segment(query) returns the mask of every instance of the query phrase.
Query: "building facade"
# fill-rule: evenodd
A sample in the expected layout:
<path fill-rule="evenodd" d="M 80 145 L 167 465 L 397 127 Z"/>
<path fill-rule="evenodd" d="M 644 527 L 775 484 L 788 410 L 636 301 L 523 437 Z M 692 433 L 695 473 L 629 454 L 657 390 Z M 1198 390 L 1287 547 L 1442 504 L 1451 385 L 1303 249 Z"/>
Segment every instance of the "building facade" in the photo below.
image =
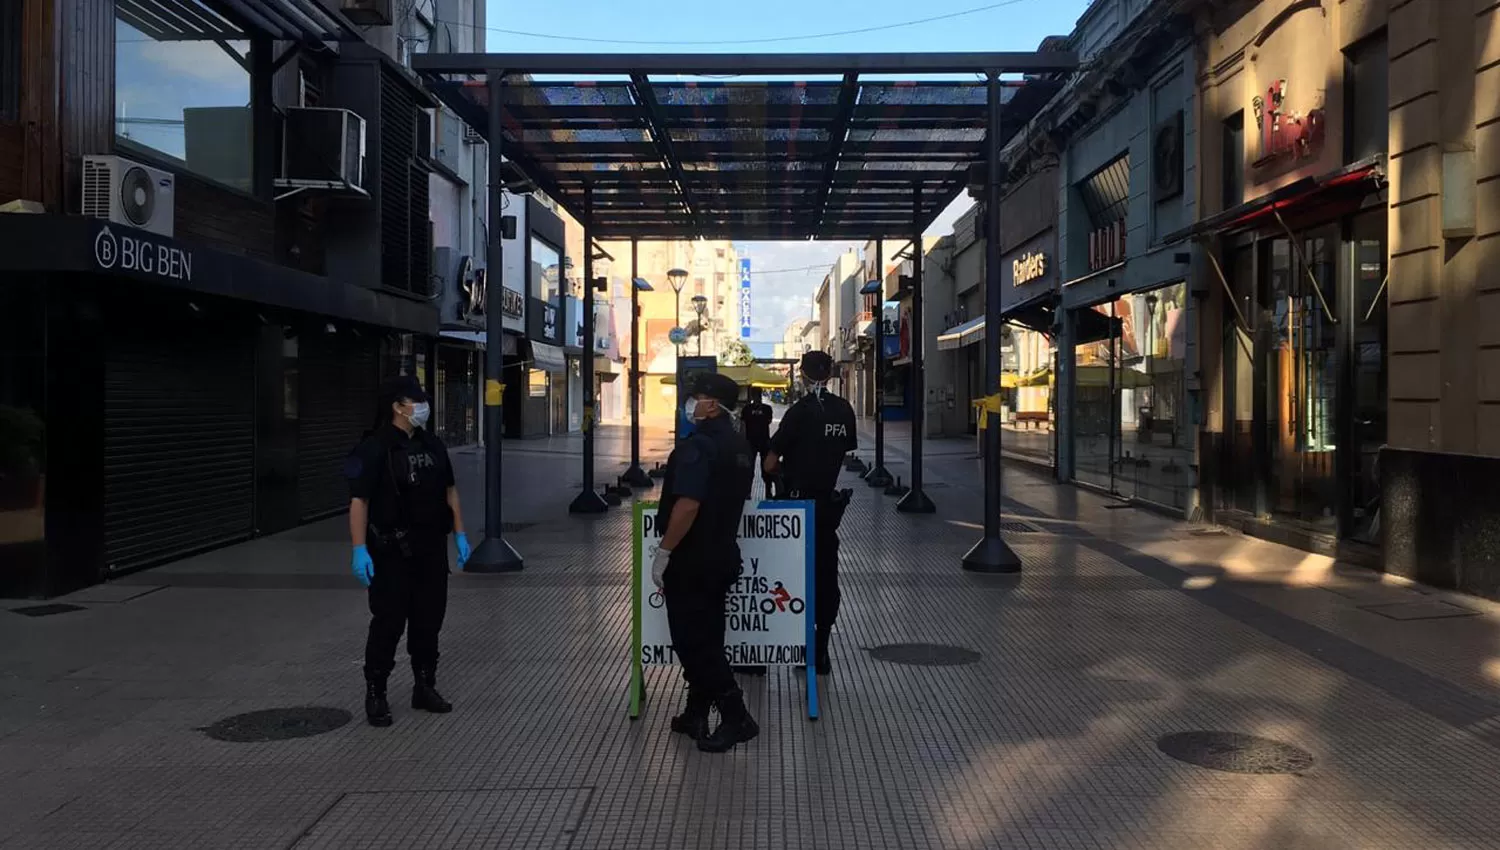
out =
<path fill-rule="evenodd" d="M 1059 189 L 1057 247 L 1061 286 L 1056 383 L 1058 477 L 1189 515 L 1197 508 L 1194 456 L 1199 401 L 1192 305 L 1187 295 L 1194 247 L 1180 231 L 1197 218 L 1195 116 L 1197 67 L 1190 19 L 1169 13 L 1171 4 L 1115 1 L 1095 3 L 1080 21 L 1074 39 L 1090 69 L 1074 78 L 1046 111 L 1049 140 L 1057 147 Z"/>
<path fill-rule="evenodd" d="M 239 15 L 197 9 L 214 27 L 165 27 L 133 5 L 105 0 L 26 0 L 5 5 L 0 35 L 0 202 L 25 211 L 0 216 L 0 311 L 23 332 L 8 335 L 0 360 L 0 420 L 11 448 L 0 462 L 0 593 L 49 596 L 191 553 L 288 528 L 347 509 L 344 456 L 375 421 L 378 381 L 392 372 L 415 372 L 430 381 L 440 320 L 435 291 L 429 197 L 433 155 L 427 113 L 436 104 L 393 57 L 369 43 L 391 20 L 358 26 L 338 13 L 293 14 L 281 0 L 244 0 Z"/>

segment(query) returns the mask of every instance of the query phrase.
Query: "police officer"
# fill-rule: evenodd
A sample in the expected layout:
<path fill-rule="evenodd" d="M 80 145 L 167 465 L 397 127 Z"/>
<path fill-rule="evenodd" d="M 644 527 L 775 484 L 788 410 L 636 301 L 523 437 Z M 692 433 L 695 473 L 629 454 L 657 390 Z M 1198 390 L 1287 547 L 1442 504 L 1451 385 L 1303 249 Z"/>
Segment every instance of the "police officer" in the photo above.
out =
<path fill-rule="evenodd" d="M 446 536 L 454 533 L 460 571 L 472 553 L 463 528 L 462 511 L 446 446 L 425 428 L 430 414 L 428 399 L 415 377 L 399 376 L 382 383 L 375 429 L 352 452 L 345 467 L 351 493 L 350 532 L 353 545 L 352 569 L 356 578 L 367 587 L 371 618 L 365 651 L 366 715 L 371 726 L 388 726 L 393 722 L 386 694 L 387 679 L 394 666 L 396 649 L 404 629 L 414 677 L 412 708 L 437 713 L 448 713 L 453 707 L 435 688 L 439 635 L 445 614 L 449 566 Z"/>
<path fill-rule="evenodd" d="M 772 421 L 774 417 L 773 408 L 762 400 L 762 392 L 759 388 L 753 387 L 748 390 L 748 402 L 741 412 L 741 420 L 745 437 L 762 461 L 769 449 Z M 773 498 L 773 479 L 765 475 L 766 498 Z"/>
<path fill-rule="evenodd" d="M 832 373 L 833 359 L 823 351 L 811 351 L 803 356 L 800 366 L 806 394 L 784 414 L 763 467 L 771 476 L 780 472 L 785 497 L 815 502 L 815 571 L 816 669 L 823 676 L 831 672 L 829 640 L 841 600 L 837 576 L 839 541 L 837 531 L 850 496 L 850 490 L 835 490 L 846 454 L 857 448 L 857 429 L 854 408 L 844 399 L 825 389 Z"/>
<path fill-rule="evenodd" d="M 670 722 L 672 730 L 696 739 L 699 750 L 723 753 L 758 736 L 759 727 L 748 711 L 725 654 L 727 594 L 741 573 L 742 564 L 737 535 L 754 476 L 755 455 L 751 446 L 735 428 L 731 415 L 738 397 L 738 386 L 727 376 L 706 373 L 693 381 L 683 413 L 696 427 L 673 451 L 667 463 L 657 522 L 665 530 L 652 565 L 652 579 L 664 596 L 672 642 L 688 686 L 687 708 Z M 722 722 L 709 734 L 709 709 L 717 705 Z"/>

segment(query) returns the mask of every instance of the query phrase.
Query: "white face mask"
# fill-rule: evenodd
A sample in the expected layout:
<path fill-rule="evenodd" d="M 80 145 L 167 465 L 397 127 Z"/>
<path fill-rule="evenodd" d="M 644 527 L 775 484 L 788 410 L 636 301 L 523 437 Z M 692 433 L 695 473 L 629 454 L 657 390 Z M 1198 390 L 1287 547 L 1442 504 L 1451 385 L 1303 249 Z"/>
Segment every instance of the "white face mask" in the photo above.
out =
<path fill-rule="evenodd" d="M 430 416 L 430 406 L 426 403 L 414 403 L 412 412 L 408 417 L 409 421 L 414 427 L 419 428 L 425 427 L 429 420 Z"/>
<path fill-rule="evenodd" d="M 690 398 L 684 403 L 683 412 L 685 418 L 691 422 L 699 421 L 696 411 L 697 412 L 698 400 Z"/>

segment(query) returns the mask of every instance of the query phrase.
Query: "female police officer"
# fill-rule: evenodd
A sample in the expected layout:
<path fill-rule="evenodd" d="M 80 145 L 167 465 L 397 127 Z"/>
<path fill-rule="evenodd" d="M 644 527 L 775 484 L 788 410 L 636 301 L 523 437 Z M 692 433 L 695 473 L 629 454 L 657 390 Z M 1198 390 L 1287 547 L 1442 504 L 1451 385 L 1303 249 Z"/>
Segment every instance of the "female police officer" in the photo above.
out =
<path fill-rule="evenodd" d="M 438 638 L 445 614 L 448 573 L 447 534 L 454 532 L 460 571 L 471 553 L 463 528 L 462 513 L 448 452 L 440 440 L 425 429 L 430 412 L 427 397 L 415 377 L 401 376 L 387 380 L 381 387 L 376 430 L 368 434 L 348 458 L 345 469 L 351 492 L 350 519 L 354 576 L 367 587 L 371 619 L 365 651 L 366 713 L 370 725 L 390 726 L 392 719 L 385 688 L 403 630 L 407 630 L 407 646 L 414 677 L 412 708 L 438 713 L 450 712 L 453 706 L 435 690 Z"/>

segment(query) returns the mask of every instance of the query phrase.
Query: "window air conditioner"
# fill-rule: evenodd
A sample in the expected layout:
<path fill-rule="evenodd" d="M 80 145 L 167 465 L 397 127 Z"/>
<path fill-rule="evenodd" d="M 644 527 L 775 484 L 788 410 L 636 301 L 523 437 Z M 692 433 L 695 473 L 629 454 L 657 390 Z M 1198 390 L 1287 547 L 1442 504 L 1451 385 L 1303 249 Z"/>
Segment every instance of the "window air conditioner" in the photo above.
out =
<path fill-rule="evenodd" d="M 163 236 L 172 237 L 174 228 L 174 198 L 175 176 L 169 172 L 145 166 L 117 156 L 90 156 L 83 157 L 82 180 L 82 211 L 84 215 L 107 220 L 113 223 L 139 228 Z"/>
<path fill-rule="evenodd" d="M 321 185 L 330 188 L 345 187 L 362 191 L 366 150 L 366 124 L 362 117 L 349 110 L 333 108 L 287 108 L 284 125 L 282 179 L 279 183 L 308 186 Z"/>
<path fill-rule="evenodd" d="M 389 26 L 393 21 L 392 9 L 393 5 L 392 0 L 340 0 L 339 8 L 352 23 L 363 26 Z"/>

